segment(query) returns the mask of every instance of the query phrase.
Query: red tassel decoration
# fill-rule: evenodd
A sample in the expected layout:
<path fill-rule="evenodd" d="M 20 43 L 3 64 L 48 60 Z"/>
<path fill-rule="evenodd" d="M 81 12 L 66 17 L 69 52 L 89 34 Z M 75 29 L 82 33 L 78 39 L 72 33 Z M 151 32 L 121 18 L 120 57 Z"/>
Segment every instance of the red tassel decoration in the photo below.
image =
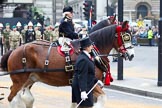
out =
<path fill-rule="evenodd" d="M 110 65 L 108 63 L 108 69 L 106 73 L 105 80 L 105 85 L 110 85 L 110 82 L 113 82 L 113 79 L 110 72 Z"/>
<path fill-rule="evenodd" d="M 110 78 L 109 73 L 106 73 L 105 80 L 105 85 L 110 85 Z"/>
<path fill-rule="evenodd" d="M 113 76 L 112 78 L 111 73 L 109 73 L 110 81 L 111 82 L 113 82 Z"/>

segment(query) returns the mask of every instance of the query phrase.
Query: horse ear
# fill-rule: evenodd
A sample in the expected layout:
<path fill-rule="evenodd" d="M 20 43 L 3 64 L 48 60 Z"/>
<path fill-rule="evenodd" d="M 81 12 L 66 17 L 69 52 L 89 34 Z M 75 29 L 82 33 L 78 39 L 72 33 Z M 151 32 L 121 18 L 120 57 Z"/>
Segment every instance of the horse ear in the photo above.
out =
<path fill-rule="evenodd" d="M 129 21 L 124 21 L 122 24 L 122 29 L 128 29 L 129 27 L 128 23 L 129 25 Z"/>

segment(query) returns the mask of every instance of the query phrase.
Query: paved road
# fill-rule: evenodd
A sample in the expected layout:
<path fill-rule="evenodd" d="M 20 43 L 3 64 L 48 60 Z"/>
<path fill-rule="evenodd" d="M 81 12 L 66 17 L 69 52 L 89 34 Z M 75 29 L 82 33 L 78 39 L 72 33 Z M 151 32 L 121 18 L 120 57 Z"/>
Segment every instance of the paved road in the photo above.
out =
<path fill-rule="evenodd" d="M 135 56 L 133 60 L 131 61 L 124 61 L 124 75 L 123 73 L 124 79 L 127 79 L 127 77 L 135 77 L 140 78 L 153 79 L 157 80 L 158 74 L 158 47 L 141 46 L 136 46 L 135 49 Z M 117 75 L 117 63 L 115 62 L 110 62 L 111 69 L 112 75 L 113 75 L 115 79 Z M 109 57 L 110 61 L 112 61 L 112 57 Z"/>
<path fill-rule="evenodd" d="M 35 98 L 35 102 L 34 104 L 35 108 L 70 108 L 71 100 L 71 87 L 56 87 L 50 86 L 40 83 L 36 83 L 31 90 Z M 151 98 L 135 95 L 130 94 L 113 90 L 108 89 L 104 88 L 104 90 L 107 95 L 107 100 L 105 106 L 105 108 L 161 108 L 162 104 L 162 100 Z M 7 98 L 4 98 L 6 99 L 0 101 L 0 108 L 9 108 L 9 103 L 7 102 Z M 10 82 L 8 77 L 5 77 L 1 79 L 4 81 L 1 81 L 0 85 L 10 85 Z M 5 93 L 5 97 L 7 97 L 9 90 L 5 89 L 0 89 L 2 90 L 0 91 Z"/>

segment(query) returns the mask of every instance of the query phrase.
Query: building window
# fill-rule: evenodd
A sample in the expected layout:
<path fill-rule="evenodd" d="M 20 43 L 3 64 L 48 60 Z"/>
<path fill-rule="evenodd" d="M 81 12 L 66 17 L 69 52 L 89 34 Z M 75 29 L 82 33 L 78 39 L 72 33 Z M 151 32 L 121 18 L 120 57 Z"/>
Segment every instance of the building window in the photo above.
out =
<path fill-rule="evenodd" d="M 142 17 L 143 19 L 146 15 L 147 17 L 148 9 L 145 5 L 140 5 L 137 9 L 137 20 L 139 17 L 141 13 Z"/>

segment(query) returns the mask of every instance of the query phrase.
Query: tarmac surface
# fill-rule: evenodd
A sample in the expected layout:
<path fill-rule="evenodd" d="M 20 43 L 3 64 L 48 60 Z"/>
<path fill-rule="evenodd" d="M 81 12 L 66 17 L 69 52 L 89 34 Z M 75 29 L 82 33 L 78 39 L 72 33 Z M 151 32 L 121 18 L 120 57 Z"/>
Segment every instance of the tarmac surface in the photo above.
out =
<path fill-rule="evenodd" d="M 153 97 L 157 98 L 162 99 L 162 86 L 157 86 L 158 80 L 158 47 L 141 46 L 137 46 L 136 48 L 135 46 L 135 58 L 131 61 L 124 61 L 124 65 L 123 74 L 124 77 L 123 80 L 117 80 L 117 64 L 116 62 L 112 62 L 112 58 L 110 57 L 109 57 L 111 62 L 110 63 L 111 72 L 115 80 L 110 84 L 112 85 L 107 87 L 113 89 L 114 89 L 122 91 L 145 96 Z"/>

